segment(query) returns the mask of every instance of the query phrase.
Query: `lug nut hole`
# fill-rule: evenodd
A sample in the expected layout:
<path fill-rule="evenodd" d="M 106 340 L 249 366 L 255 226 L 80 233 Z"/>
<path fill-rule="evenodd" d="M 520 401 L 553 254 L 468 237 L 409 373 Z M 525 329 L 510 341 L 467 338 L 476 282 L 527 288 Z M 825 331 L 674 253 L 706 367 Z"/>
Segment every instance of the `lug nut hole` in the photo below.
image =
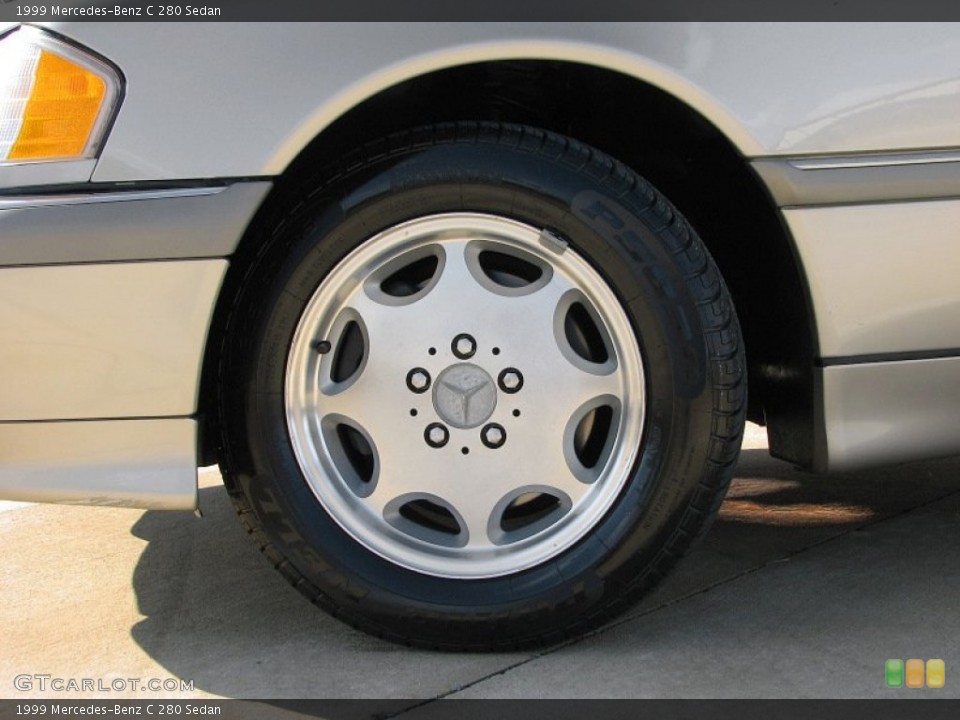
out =
<path fill-rule="evenodd" d="M 510 394 L 519 392 L 524 383 L 523 377 L 519 370 L 512 368 L 506 368 L 498 375 L 498 385 L 503 392 Z"/>
<path fill-rule="evenodd" d="M 414 368 L 407 373 L 406 382 L 408 389 L 417 394 L 424 393 L 429 389 L 431 382 L 431 378 L 429 372 L 422 368 Z"/>
<path fill-rule="evenodd" d="M 502 426 L 496 423 L 489 423 L 482 428 L 480 436 L 482 443 L 487 447 L 491 449 L 496 449 L 502 446 L 506 441 L 506 431 Z"/>
<path fill-rule="evenodd" d="M 439 423 L 432 423 L 425 428 L 424 435 L 424 439 L 429 446 L 435 448 L 440 448 L 446 445 L 449 439 L 449 431 L 445 426 Z"/>
<path fill-rule="evenodd" d="M 471 357 L 476 353 L 477 345 L 475 339 L 467 333 L 461 333 L 454 337 L 451 346 L 454 355 L 460 359 L 467 359 Z"/>

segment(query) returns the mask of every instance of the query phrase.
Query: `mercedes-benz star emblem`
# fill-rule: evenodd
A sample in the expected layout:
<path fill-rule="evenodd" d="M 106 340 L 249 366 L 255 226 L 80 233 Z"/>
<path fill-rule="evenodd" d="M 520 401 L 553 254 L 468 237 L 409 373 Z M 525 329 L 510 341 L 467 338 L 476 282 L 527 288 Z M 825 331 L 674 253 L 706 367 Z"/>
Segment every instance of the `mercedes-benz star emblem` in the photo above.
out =
<path fill-rule="evenodd" d="M 492 415 L 497 403 L 497 393 L 495 383 L 488 373 L 478 366 L 467 363 L 460 363 L 449 367 L 442 372 L 435 383 L 433 397 L 435 409 L 442 419 L 451 426 L 462 429 L 472 428 L 481 425 Z"/>

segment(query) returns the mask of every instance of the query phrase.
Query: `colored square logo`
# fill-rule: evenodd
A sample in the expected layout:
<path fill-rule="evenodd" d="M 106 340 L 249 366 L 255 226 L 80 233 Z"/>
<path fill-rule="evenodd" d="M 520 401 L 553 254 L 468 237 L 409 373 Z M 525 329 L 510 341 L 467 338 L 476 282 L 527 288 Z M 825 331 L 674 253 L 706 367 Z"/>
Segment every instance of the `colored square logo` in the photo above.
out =
<path fill-rule="evenodd" d="M 905 666 L 905 683 L 908 688 L 922 688 L 924 685 L 924 679 L 925 665 L 922 659 L 907 659 Z"/>
<path fill-rule="evenodd" d="M 904 664 L 902 660 L 896 659 L 888 659 L 885 664 L 885 672 L 886 686 L 892 688 L 898 688 L 903 686 L 904 682 Z"/>
<path fill-rule="evenodd" d="M 927 661 L 926 668 L 926 683 L 929 688 L 940 688 L 944 687 L 945 681 L 945 664 L 943 660 L 939 659 L 932 659 Z"/>

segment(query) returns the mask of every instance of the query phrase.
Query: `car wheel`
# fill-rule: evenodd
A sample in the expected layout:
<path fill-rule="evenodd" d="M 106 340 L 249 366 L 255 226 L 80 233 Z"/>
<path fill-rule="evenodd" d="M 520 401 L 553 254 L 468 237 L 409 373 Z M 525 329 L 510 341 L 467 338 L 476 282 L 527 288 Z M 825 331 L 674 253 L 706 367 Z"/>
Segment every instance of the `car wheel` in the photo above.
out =
<path fill-rule="evenodd" d="M 735 313 L 721 278 L 699 239 L 669 203 L 636 174 L 595 150 L 559 135 L 520 126 L 460 124 L 423 128 L 373 144 L 293 192 L 291 209 L 263 238 L 256 260 L 246 270 L 230 316 L 221 371 L 221 461 L 225 482 L 247 528 L 279 570 L 312 601 L 358 628 L 392 640 L 449 649 L 503 649 L 553 642 L 604 623 L 654 586 L 712 520 L 731 477 L 743 428 L 745 367 Z"/>

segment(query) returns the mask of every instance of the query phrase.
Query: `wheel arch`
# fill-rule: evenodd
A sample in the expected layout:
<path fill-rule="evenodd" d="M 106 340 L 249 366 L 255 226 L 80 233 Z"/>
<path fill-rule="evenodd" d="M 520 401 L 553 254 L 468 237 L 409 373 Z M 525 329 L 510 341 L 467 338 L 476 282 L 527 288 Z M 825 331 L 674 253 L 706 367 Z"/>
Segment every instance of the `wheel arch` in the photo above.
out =
<path fill-rule="evenodd" d="M 261 170 L 263 175 L 281 175 L 289 168 L 310 144 L 352 113 L 371 103 L 424 81 L 432 81 L 447 72 L 463 77 L 475 69 L 510 64 L 532 67 L 537 65 L 591 69 L 599 75 L 618 75 L 635 83 L 659 89 L 680 101 L 694 113 L 711 119 L 711 123 L 744 155 L 750 157 L 764 154 L 764 148 L 725 106 L 682 75 L 664 65 L 636 54 L 581 42 L 527 41 L 488 42 L 462 45 L 417 55 L 360 78 L 321 104 L 288 133 Z M 467 97 L 461 85 L 456 96 L 442 96 L 443 104 L 450 106 Z"/>
<path fill-rule="evenodd" d="M 354 86 L 308 119 L 277 152 L 269 170 L 277 173 L 275 185 L 241 240 L 215 310 L 204 359 L 200 392 L 201 462 L 214 462 L 217 453 L 216 402 L 219 357 L 230 309 L 241 281 L 260 246 L 263 233 L 290 209 L 291 189 L 303 186 L 321 168 L 372 141 L 414 126 L 466 120 L 506 122 L 537 126 L 581 140 L 626 163 L 664 193 L 698 231 L 725 277 L 740 316 L 748 359 L 750 383 L 750 419 L 769 424 L 772 452 L 801 465 L 811 465 L 815 430 L 813 372 L 816 333 L 808 288 L 780 213 L 743 157 L 758 150 L 743 129 L 720 107 L 687 82 L 653 64 L 638 65 L 635 57 L 581 47 L 578 60 L 572 62 L 567 48 L 544 44 L 515 47 L 500 44 L 461 52 L 450 67 L 451 58 L 432 54 Z"/>

